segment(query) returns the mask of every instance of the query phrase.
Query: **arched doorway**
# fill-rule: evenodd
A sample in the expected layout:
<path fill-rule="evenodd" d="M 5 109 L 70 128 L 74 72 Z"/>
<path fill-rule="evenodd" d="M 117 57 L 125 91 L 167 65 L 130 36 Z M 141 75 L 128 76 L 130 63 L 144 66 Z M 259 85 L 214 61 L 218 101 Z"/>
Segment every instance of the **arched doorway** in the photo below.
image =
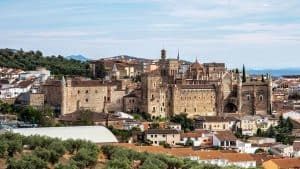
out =
<path fill-rule="evenodd" d="M 224 111 L 226 113 L 235 113 L 237 110 L 237 106 L 236 105 L 232 103 L 227 103 L 229 104 L 226 104 Z"/>

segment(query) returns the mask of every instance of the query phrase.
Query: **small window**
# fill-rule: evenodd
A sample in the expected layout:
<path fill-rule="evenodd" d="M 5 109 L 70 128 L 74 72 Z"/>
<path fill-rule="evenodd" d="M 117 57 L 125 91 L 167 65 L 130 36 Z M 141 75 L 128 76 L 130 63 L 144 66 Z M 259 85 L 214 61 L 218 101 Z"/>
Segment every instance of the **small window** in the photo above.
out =
<path fill-rule="evenodd" d="M 80 94 L 80 90 L 79 89 L 77 93 Z"/>
<path fill-rule="evenodd" d="M 259 101 L 263 101 L 263 95 L 260 95 L 259 97 Z"/>
<path fill-rule="evenodd" d="M 250 95 L 247 95 L 247 99 L 249 102 L 250 98 Z"/>
<path fill-rule="evenodd" d="M 88 93 L 88 90 L 86 90 L 85 93 Z"/>
<path fill-rule="evenodd" d="M 163 137 L 165 137 L 164 133 L 162 136 Z"/>
<path fill-rule="evenodd" d="M 88 99 L 84 100 L 87 102 L 88 102 Z"/>
<path fill-rule="evenodd" d="M 95 93 L 98 93 L 98 90 L 95 90 Z"/>

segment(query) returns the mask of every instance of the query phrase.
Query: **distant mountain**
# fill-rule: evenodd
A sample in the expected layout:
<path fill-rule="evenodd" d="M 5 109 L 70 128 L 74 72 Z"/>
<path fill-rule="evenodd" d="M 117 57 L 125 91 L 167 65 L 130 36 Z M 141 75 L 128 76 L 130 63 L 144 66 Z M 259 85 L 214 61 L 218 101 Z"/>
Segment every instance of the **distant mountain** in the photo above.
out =
<path fill-rule="evenodd" d="M 91 60 L 86 57 L 82 55 L 71 55 L 69 56 L 64 57 L 67 59 L 72 59 L 82 61 L 83 62 Z"/>
<path fill-rule="evenodd" d="M 150 59 L 136 57 L 134 56 L 122 55 L 118 55 L 120 56 L 116 56 L 105 58 L 106 59 L 121 59 L 136 60 L 148 60 Z"/>
<path fill-rule="evenodd" d="M 247 74 L 248 73 L 252 75 L 253 75 L 268 74 L 266 73 L 273 75 L 271 76 L 275 76 L 279 77 L 285 75 L 300 75 L 300 68 L 284 68 L 280 69 L 253 69 L 247 70 Z"/>

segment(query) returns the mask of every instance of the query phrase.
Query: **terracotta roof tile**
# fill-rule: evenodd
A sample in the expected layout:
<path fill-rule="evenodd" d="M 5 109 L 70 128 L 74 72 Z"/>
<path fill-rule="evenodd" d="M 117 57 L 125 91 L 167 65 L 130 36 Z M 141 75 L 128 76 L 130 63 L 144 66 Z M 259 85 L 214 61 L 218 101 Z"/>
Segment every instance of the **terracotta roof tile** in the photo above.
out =
<path fill-rule="evenodd" d="M 271 159 L 271 161 L 275 163 L 275 164 L 279 166 L 279 168 L 285 169 L 294 168 L 300 168 L 300 158 L 290 158 L 288 159 Z"/>
<path fill-rule="evenodd" d="M 179 134 L 179 131 L 172 129 L 150 129 L 144 132 L 147 134 Z"/>
<path fill-rule="evenodd" d="M 225 141 L 230 140 L 228 141 L 233 141 L 237 140 L 236 136 L 230 131 L 219 131 L 215 134 L 214 135 L 221 141 Z"/>
<path fill-rule="evenodd" d="M 180 136 L 182 138 L 187 138 L 196 137 L 200 137 L 203 135 L 201 133 L 195 132 L 190 132 L 186 133 L 181 133 Z"/>

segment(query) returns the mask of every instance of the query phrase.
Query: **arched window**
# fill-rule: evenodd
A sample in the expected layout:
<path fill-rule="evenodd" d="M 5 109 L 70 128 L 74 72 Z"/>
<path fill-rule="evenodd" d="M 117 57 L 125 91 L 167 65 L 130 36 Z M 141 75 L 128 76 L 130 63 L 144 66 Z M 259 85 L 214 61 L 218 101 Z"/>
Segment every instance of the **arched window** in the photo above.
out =
<path fill-rule="evenodd" d="M 249 102 L 250 98 L 250 95 L 247 95 L 247 99 Z"/>
<path fill-rule="evenodd" d="M 259 97 L 259 101 L 263 101 L 263 95 L 260 95 Z"/>

